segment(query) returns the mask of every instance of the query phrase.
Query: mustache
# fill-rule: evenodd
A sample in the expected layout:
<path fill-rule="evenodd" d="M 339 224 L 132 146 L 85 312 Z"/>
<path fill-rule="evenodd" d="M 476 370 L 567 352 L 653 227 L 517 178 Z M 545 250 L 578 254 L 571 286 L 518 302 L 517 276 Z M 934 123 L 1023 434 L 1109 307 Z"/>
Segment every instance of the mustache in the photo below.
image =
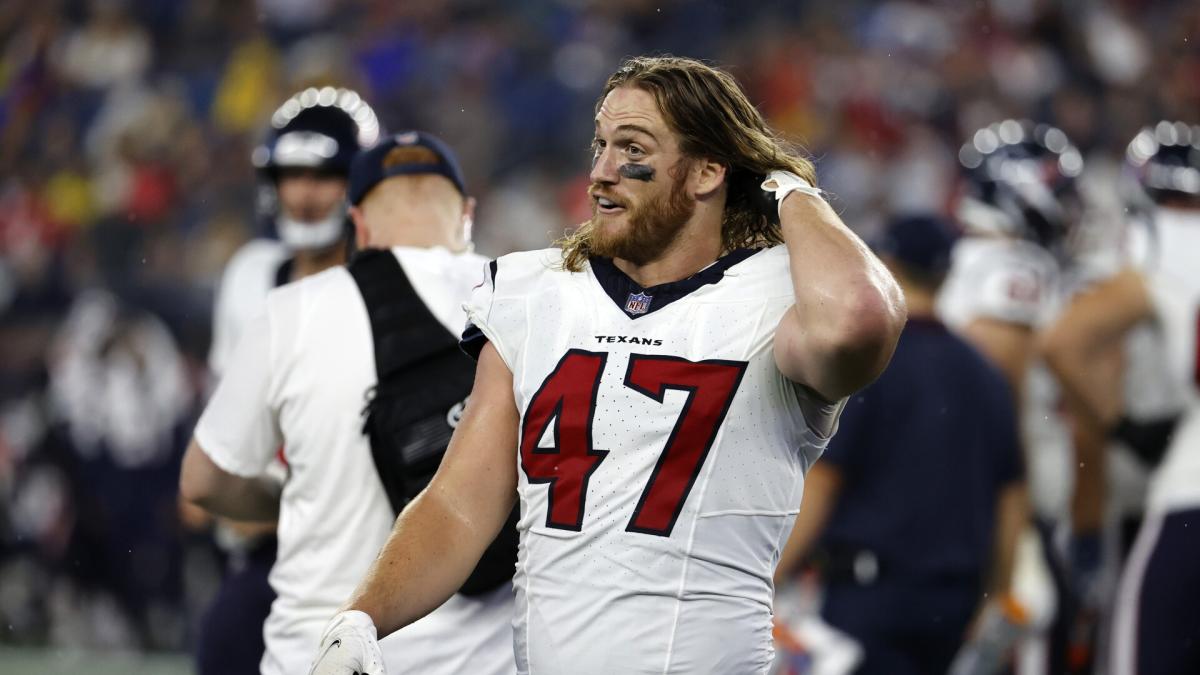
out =
<path fill-rule="evenodd" d="M 616 201 L 624 201 L 625 198 L 618 199 L 619 195 L 612 191 L 607 189 L 605 185 L 601 183 L 592 183 L 587 189 L 588 196 L 593 198 L 599 196 Z"/>

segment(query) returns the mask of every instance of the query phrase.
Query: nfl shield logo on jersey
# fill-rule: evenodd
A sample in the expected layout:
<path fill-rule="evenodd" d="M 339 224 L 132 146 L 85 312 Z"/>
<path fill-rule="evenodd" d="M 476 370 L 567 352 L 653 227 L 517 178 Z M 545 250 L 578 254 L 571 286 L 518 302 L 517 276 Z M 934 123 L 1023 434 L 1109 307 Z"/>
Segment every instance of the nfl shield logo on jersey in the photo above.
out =
<path fill-rule="evenodd" d="M 636 315 L 645 314 L 648 310 L 652 300 L 652 296 L 642 293 L 630 293 L 625 304 L 625 311 L 631 315 Z"/>

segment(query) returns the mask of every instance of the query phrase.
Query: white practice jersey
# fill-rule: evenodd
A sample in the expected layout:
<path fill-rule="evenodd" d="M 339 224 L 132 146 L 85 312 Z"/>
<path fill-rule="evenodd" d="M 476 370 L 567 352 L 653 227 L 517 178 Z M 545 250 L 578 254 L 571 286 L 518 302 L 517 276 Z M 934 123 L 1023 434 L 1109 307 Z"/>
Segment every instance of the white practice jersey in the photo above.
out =
<path fill-rule="evenodd" d="M 776 325 L 794 300 L 786 250 L 781 246 L 757 252 L 735 251 L 690 279 L 643 290 L 606 260 L 593 260 L 579 274 L 562 271 L 558 249 L 512 254 L 499 259 L 471 299 L 467 349 L 491 342 L 511 371 L 522 428 L 517 460 L 521 509 L 515 633 L 518 672 L 535 674 L 682 673 L 763 673 L 772 664 L 772 575 L 800 504 L 804 473 L 822 452 L 840 406 L 814 406 L 778 371 L 771 351 Z"/>
<path fill-rule="evenodd" d="M 224 269 L 216 295 L 213 317 L 212 343 L 209 354 L 209 367 L 213 374 L 219 377 L 227 366 L 243 329 L 262 312 L 268 292 L 277 286 L 279 270 L 290 257 L 288 249 L 279 241 L 268 239 L 254 239 L 244 245 L 232 256 Z"/>
<path fill-rule="evenodd" d="M 1161 328 L 1171 382 L 1164 385 L 1184 390 L 1185 410 L 1165 457 L 1151 479 L 1148 510 L 1156 512 L 1200 507 L 1200 212 L 1188 212 L 1164 208 L 1158 210 L 1155 220 L 1155 246 L 1144 273 Z"/>
<path fill-rule="evenodd" d="M 966 236 L 959 240 L 952 252 L 951 269 L 939 295 L 937 309 L 944 322 L 960 333 L 975 319 L 990 319 L 1037 329 L 1049 322 L 1061 306 L 1058 265 L 1053 256 L 1043 248 L 1027 241 L 988 237 Z M 1021 435 L 1025 451 L 1027 480 L 1035 513 L 1049 520 L 1058 521 L 1067 517 L 1074 475 L 1071 465 L 1073 454 L 1070 433 L 1061 416 L 1059 386 L 1043 363 L 1034 362 L 1026 376 L 1024 395 L 1020 408 Z"/>
<path fill-rule="evenodd" d="M 371 329 L 363 298 L 346 267 L 337 267 L 270 292 L 264 312 L 247 327 L 196 430 L 198 445 L 224 470 L 240 476 L 260 476 L 284 443 L 290 472 L 283 487 L 278 528 L 278 556 L 269 578 L 277 596 L 264 629 L 266 648 L 261 671 L 267 675 L 306 673 L 317 649 L 324 626 L 359 583 L 389 535 L 395 517 L 376 471 L 360 415 L 367 390 L 377 382 Z M 512 590 L 507 586 L 481 598 L 454 597 L 432 614 L 381 641 L 389 674 L 513 673 Z M 393 249 L 418 295 L 438 320 L 457 335 L 466 323 L 462 303 L 478 280 L 484 258 L 471 254 L 453 254 L 444 249 L 398 248 Z"/>

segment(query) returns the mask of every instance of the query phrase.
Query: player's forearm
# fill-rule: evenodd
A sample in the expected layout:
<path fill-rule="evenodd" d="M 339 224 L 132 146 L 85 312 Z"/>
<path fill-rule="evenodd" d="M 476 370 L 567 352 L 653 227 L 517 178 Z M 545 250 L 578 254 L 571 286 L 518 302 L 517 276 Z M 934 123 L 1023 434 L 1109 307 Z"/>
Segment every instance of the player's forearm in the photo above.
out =
<path fill-rule="evenodd" d="M 1039 337 L 1038 347 L 1044 359 L 1059 380 L 1068 399 L 1100 429 L 1110 430 L 1119 417 L 1123 404 L 1120 385 L 1124 336 L 1138 323 L 1153 318 L 1154 311 L 1149 292 L 1139 273 L 1131 269 L 1126 269 L 1076 296 L 1053 326 Z"/>
<path fill-rule="evenodd" d="M 189 502 L 219 516 L 242 521 L 269 522 L 278 520 L 281 486 L 277 481 L 264 477 L 243 477 L 224 471 L 213 462 L 194 439 L 185 454 L 180 479 L 180 495 Z"/>
<path fill-rule="evenodd" d="M 1082 418 L 1085 424 L 1101 429 L 1109 429 L 1120 414 L 1119 396 L 1114 395 L 1113 382 L 1097 364 L 1101 360 L 1102 350 L 1082 341 L 1064 339 L 1052 333 L 1048 338 L 1042 338 L 1040 349 L 1043 359 L 1061 386 L 1068 405 L 1076 415 Z"/>
<path fill-rule="evenodd" d="M 497 528 L 491 528 L 491 523 L 477 523 L 454 506 L 455 499 L 431 483 L 430 488 L 420 494 L 400 515 L 386 544 L 353 595 L 346 609 L 363 611 L 371 617 L 381 639 L 431 612 L 456 593 L 473 569 L 488 542 L 495 538 Z"/>
<path fill-rule="evenodd" d="M 277 485 L 264 478 L 243 478 L 234 476 L 222 483 L 220 488 L 201 494 L 190 494 L 185 490 L 184 497 L 197 506 L 228 519 L 261 522 L 276 521 L 280 516 L 280 492 Z"/>
<path fill-rule="evenodd" d="M 788 377 L 809 386 L 828 399 L 836 400 L 870 383 L 887 365 L 907 316 L 903 294 L 889 271 L 858 236 L 851 232 L 824 199 L 804 194 L 790 194 L 779 206 L 784 241 L 788 250 L 796 303 L 781 323 L 776 346 L 777 360 Z"/>
<path fill-rule="evenodd" d="M 248 478 L 234 477 L 225 488 L 194 503 L 213 513 L 233 520 L 257 522 L 272 522 L 279 519 L 280 491 L 278 483 L 266 478 Z"/>

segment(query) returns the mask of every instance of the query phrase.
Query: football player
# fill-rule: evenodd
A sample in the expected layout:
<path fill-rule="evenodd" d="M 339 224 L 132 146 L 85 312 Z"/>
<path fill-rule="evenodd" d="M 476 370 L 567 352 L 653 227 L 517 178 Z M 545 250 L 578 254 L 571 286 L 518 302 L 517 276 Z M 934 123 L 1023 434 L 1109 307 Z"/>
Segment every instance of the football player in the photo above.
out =
<path fill-rule="evenodd" d="M 1050 125 L 1007 119 L 977 130 L 958 152 L 964 178 L 956 215 L 965 232 L 953 251 L 951 269 L 939 298 L 938 309 L 943 319 L 993 361 L 1005 375 L 1012 390 L 1022 432 L 1030 501 L 1036 527 L 1021 537 L 1012 592 L 1039 634 L 1023 651 L 1023 673 L 1064 672 L 1066 656 L 1065 626 L 1056 626 L 1058 633 L 1047 636 L 1066 585 L 1062 564 L 1051 543 L 1053 531 L 1066 523 L 1070 515 L 1071 441 L 1058 413 L 1059 394 L 1052 378 L 1035 359 L 1036 333 L 1053 315 L 1058 304 L 1060 263 L 1066 256 L 1068 238 L 1081 219 L 1083 207 L 1075 182 L 1084 167 L 1081 155 L 1062 131 Z"/>
<path fill-rule="evenodd" d="M 1149 471 L 1161 458 L 1184 404 L 1184 394 L 1170 378 L 1161 326 L 1156 322 L 1143 322 L 1129 331 L 1124 340 L 1109 342 L 1091 356 L 1091 388 L 1110 398 L 1109 404 L 1122 410 L 1121 421 L 1109 429 L 1101 428 L 1080 402 L 1054 382 L 1061 397 L 1063 425 L 1074 451 L 1070 526 L 1065 558 L 1069 580 L 1070 600 L 1063 617 L 1069 628 L 1069 673 L 1090 673 L 1097 668 L 1104 670 L 1117 574 L 1143 516 Z M 1075 297 L 1129 265 L 1140 269 L 1152 266 L 1156 254 L 1153 218 L 1154 204 L 1129 161 L 1116 191 L 1126 204 L 1125 218 L 1095 212 L 1072 240 L 1071 254 L 1064 269 L 1059 314 L 1066 312 Z M 1053 373 L 1060 344 L 1053 320 L 1040 336 L 1043 361 Z"/>
<path fill-rule="evenodd" d="M 1156 468 L 1151 478 L 1145 517 L 1122 574 L 1115 612 L 1109 667 L 1111 673 L 1152 675 L 1200 670 L 1200 610 L 1194 600 L 1200 593 L 1200 554 L 1195 533 L 1200 524 L 1200 346 L 1200 274 L 1196 262 L 1200 244 L 1200 126 L 1166 121 L 1142 130 L 1128 146 L 1127 163 L 1152 201 L 1151 253 L 1141 267 L 1130 265 L 1078 295 L 1045 338 L 1045 351 L 1064 388 L 1093 426 L 1123 440 Z M 1111 386 L 1098 386 L 1093 363 L 1097 356 L 1122 343 L 1141 326 L 1156 323 L 1161 332 L 1162 352 L 1169 361 L 1169 379 L 1159 385 L 1165 389 L 1179 388 L 1186 392 L 1184 416 L 1168 431 L 1132 428 L 1121 397 L 1113 395 Z"/>
<path fill-rule="evenodd" d="M 814 168 L 778 141 L 731 75 L 691 59 L 659 57 L 629 59 L 610 77 L 596 108 L 590 194 L 595 215 L 557 248 L 512 254 L 496 260 L 469 303 L 464 347 L 479 357 L 474 390 L 440 469 L 428 488 L 402 513 L 384 551 L 348 604 L 327 626 L 313 673 L 380 672 L 376 637 L 397 630 L 440 604 L 460 584 L 519 498 L 521 547 L 516 572 L 515 654 L 519 673 L 766 673 L 772 662 L 772 573 L 800 503 L 804 475 L 833 433 L 844 398 L 877 377 L 889 359 L 906 317 L 902 295 L 887 270 L 813 188 Z"/>

